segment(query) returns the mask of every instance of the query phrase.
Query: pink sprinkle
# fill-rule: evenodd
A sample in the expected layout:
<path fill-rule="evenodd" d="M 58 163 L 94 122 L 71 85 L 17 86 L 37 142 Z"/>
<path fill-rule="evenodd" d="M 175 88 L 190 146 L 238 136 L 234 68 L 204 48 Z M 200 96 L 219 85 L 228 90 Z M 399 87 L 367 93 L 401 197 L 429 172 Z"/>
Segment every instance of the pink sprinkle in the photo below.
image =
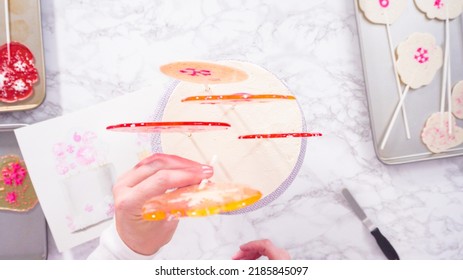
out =
<path fill-rule="evenodd" d="M 5 199 L 8 203 L 12 204 L 16 202 L 17 200 L 17 196 L 16 192 L 10 192 L 8 193 L 7 194 Z"/>

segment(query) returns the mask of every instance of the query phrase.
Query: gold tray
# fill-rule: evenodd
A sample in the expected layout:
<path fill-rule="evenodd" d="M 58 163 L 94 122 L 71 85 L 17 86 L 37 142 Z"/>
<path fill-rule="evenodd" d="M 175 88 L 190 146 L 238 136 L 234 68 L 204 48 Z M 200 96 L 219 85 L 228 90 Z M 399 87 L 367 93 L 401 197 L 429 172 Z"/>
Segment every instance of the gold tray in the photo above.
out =
<path fill-rule="evenodd" d="M 35 59 L 35 65 L 38 71 L 39 77 L 39 81 L 34 84 L 34 92 L 32 96 L 27 99 L 13 103 L 8 103 L 0 102 L 0 112 L 16 111 L 33 109 L 39 106 L 43 101 L 45 97 L 45 72 L 41 23 L 40 4 L 40 0 L 9 0 L 10 33 L 11 41 L 19 42 L 27 46 L 33 54 Z M 6 34 L 4 2 L 2 1 L 0 5 L 0 27 L 2 31 L 0 33 L 0 44 L 6 44 Z"/>

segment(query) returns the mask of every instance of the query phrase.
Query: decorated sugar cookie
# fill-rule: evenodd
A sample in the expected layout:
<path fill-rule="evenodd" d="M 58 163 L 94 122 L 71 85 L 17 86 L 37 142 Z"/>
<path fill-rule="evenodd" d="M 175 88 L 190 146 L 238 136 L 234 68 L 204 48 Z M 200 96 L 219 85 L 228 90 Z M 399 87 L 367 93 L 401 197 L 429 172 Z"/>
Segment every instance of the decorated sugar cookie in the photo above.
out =
<path fill-rule="evenodd" d="M 359 0 L 359 6 L 368 20 L 374 23 L 381 24 L 391 24 L 398 19 L 404 11 L 407 5 L 407 0 Z"/>
<path fill-rule="evenodd" d="M 399 17 L 404 11 L 407 5 L 407 0 L 359 0 L 359 6 L 367 19 L 371 22 L 377 24 L 384 24 L 386 28 L 386 33 L 388 41 L 389 53 L 392 65 L 397 91 L 396 93 L 401 97 L 402 93 L 402 88 L 397 70 L 396 59 L 394 52 L 394 45 L 390 29 L 390 25 L 399 18 Z M 407 139 L 411 138 L 407 115 L 405 106 L 402 106 L 402 113 L 405 131 Z"/>
<path fill-rule="evenodd" d="M 10 155 L 0 158 L 0 209 L 20 212 L 24 212 L 30 210 L 37 204 L 38 200 L 26 167 L 20 157 L 15 155 Z"/>
<path fill-rule="evenodd" d="M 397 51 L 398 60 L 397 61 L 398 73 L 403 83 L 415 89 L 428 84 L 432 81 L 438 69 L 442 66 L 443 60 L 442 49 L 437 44 L 435 39 L 431 34 L 423 33 L 414 33 L 409 36 L 407 40 L 399 44 Z"/>
<path fill-rule="evenodd" d="M 10 42 L 12 43 L 2 45 L 0 48 L 0 102 L 12 103 L 29 98 L 33 93 L 33 84 L 38 81 L 38 72 L 34 64 L 34 58 L 32 53 L 26 46 L 16 42 Z"/>
<path fill-rule="evenodd" d="M 451 122 L 449 125 L 447 115 L 445 112 L 443 113 L 438 112 L 431 115 L 426 122 L 421 134 L 422 140 L 430 151 L 434 153 L 440 153 L 463 143 L 463 129 L 456 126 L 455 118 L 451 117 Z M 451 126 L 453 133 L 450 133 L 449 127 Z"/>
<path fill-rule="evenodd" d="M 238 210 L 255 203 L 260 199 L 262 195 L 260 191 L 256 190 L 244 185 L 228 183 L 213 183 L 209 182 L 203 187 L 196 185 L 177 189 L 174 191 L 163 194 L 148 201 L 144 206 L 142 211 L 144 220 L 156 221 L 184 217 L 201 217 Z"/>
<path fill-rule="evenodd" d="M 463 119 L 463 81 L 459 81 L 454 87 L 452 93 L 452 112 L 454 116 L 460 119 Z"/>
<path fill-rule="evenodd" d="M 445 102 L 446 96 L 448 101 L 447 107 L 448 115 L 448 122 L 450 125 L 451 113 L 452 109 L 451 86 L 452 85 L 451 78 L 450 40 L 450 25 L 449 21 L 457 17 L 462 13 L 463 7 L 463 0 L 415 0 L 418 9 L 425 13 L 428 18 L 433 19 L 437 19 L 445 21 L 445 43 L 443 74 L 441 92 L 440 111 L 442 114 L 445 110 Z M 452 134 L 452 126 L 449 126 L 450 134 Z"/>
<path fill-rule="evenodd" d="M 442 65 L 442 51 L 431 34 L 423 33 L 413 33 L 407 40 L 399 44 L 397 48 L 397 56 L 398 54 L 397 67 L 398 73 L 401 79 L 406 86 L 387 126 L 382 140 L 380 144 L 380 149 L 384 149 L 390 135 L 393 126 L 398 116 L 400 109 L 403 105 L 407 94 L 410 88 L 418 88 L 428 84 L 432 81 L 437 71 Z"/>
<path fill-rule="evenodd" d="M 233 67 L 209 62 L 190 61 L 188 62 L 177 62 L 164 65 L 160 67 L 161 72 L 176 79 L 188 82 L 203 84 L 207 85 L 210 84 L 215 84 L 239 82 L 247 79 L 248 75 L 243 71 Z"/>
<path fill-rule="evenodd" d="M 429 19 L 434 19 L 436 18 L 442 20 L 446 20 L 447 18 L 451 19 L 455 18 L 461 14 L 463 9 L 463 0 L 415 0 L 416 5 L 419 10 L 426 14 Z"/>

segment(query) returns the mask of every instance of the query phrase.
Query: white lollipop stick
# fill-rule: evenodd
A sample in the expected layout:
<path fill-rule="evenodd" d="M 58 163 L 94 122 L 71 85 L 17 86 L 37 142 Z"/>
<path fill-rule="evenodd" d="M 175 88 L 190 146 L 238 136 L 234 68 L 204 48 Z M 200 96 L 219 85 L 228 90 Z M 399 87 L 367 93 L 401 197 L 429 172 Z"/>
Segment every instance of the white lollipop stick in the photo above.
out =
<path fill-rule="evenodd" d="M 444 123 L 445 99 L 447 95 L 448 114 L 448 121 L 449 119 L 448 126 L 449 134 L 452 134 L 451 113 L 451 98 L 449 95 L 451 83 L 450 64 L 449 58 L 450 54 L 449 40 L 450 34 L 449 30 L 449 26 L 448 5 L 445 5 L 446 12 L 445 27 L 445 47 L 444 56 L 443 75 L 441 91 L 441 102 L 440 106 L 441 120 L 441 128 Z"/>
<path fill-rule="evenodd" d="M 453 134 L 452 115 L 452 106 L 451 87 L 451 62 L 449 59 L 448 65 L 448 69 L 447 88 L 447 100 L 448 106 L 448 122 L 449 134 L 451 135 Z"/>
<path fill-rule="evenodd" d="M 5 19 L 6 39 L 8 58 L 8 63 L 10 60 L 11 55 L 10 50 L 10 34 L 9 15 L 9 0 L 5 0 L 4 5 L 5 15 Z"/>
<path fill-rule="evenodd" d="M 446 39 L 446 43 L 444 56 L 443 75 L 441 91 L 441 95 L 440 112 L 441 114 L 444 113 L 445 109 L 445 99 L 446 87 L 448 71 L 448 67 L 447 66 L 448 62 L 448 58 L 447 45 L 448 47 L 447 41 L 447 37 Z"/>
<path fill-rule="evenodd" d="M 400 83 L 400 81 L 397 69 L 396 61 L 394 53 L 394 50 L 392 42 L 392 37 L 390 31 L 390 25 L 385 23 L 386 27 L 387 34 L 388 40 L 390 53 L 392 62 L 393 62 L 393 67 L 396 83 L 397 89 L 399 96 L 400 99 L 402 95 L 402 89 Z M 402 113 L 404 121 L 405 128 L 407 139 L 411 139 L 410 131 L 405 106 L 403 106 L 402 109 Z"/>
<path fill-rule="evenodd" d="M 380 147 L 381 150 L 383 150 L 387 142 L 391 132 L 393 125 L 394 125 L 399 113 L 399 112 L 403 105 L 405 99 L 410 87 L 411 86 L 407 85 L 404 90 L 398 103 L 391 119 L 389 123 L 382 141 Z"/>
<path fill-rule="evenodd" d="M 446 26 L 445 30 L 446 34 L 446 50 L 445 50 L 447 58 L 448 63 L 447 68 L 448 66 L 447 80 L 447 84 L 448 116 L 448 124 L 449 134 L 451 135 L 453 134 L 452 115 L 452 106 L 451 101 L 452 103 L 451 92 L 451 71 L 450 50 L 450 30 L 448 5 L 446 5 Z"/>

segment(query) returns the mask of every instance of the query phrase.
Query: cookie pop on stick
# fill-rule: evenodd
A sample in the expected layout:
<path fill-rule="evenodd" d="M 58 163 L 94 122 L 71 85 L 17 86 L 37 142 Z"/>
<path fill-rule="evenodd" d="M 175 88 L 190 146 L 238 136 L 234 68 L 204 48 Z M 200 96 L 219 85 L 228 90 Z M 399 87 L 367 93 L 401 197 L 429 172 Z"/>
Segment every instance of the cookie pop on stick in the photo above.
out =
<path fill-rule="evenodd" d="M 8 61 L 9 63 L 11 58 L 10 45 L 11 36 L 10 38 L 9 16 L 9 0 L 4 0 L 4 11 L 5 15 L 4 16 L 5 20 L 5 24 L 6 44 L 8 57 Z"/>
<path fill-rule="evenodd" d="M 8 0 L 5 0 L 4 4 L 5 14 L 4 12 L 5 23 L 6 44 L 0 46 L 0 102 L 12 103 L 26 99 L 33 95 L 33 84 L 38 81 L 38 72 L 34 65 L 34 58 L 32 52 L 24 45 L 17 42 L 11 42 L 10 33 Z"/>
<path fill-rule="evenodd" d="M 397 118 L 399 111 L 403 104 L 407 94 L 410 88 L 416 89 L 422 86 L 429 84 L 433 79 L 437 71 L 442 65 L 442 50 L 436 43 L 435 39 L 431 34 L 423 33 L 413 33 L 407 40 L 399 44 L 397 48 L 397 56 L 398 54 L 397 67 L 398 73 L 402 81 L 406 86 L 389 123 L 380 146 L 380 149 L 384 149 L 391 132 L 393 126 Z"/>
<path fill-rule="evenodd" d="M 442 117 L 444 115 L 445 105 L 445 97 L 447 92 L 448 108 L 448 115 L 449 133 L 452 134 L 451 117 L 451 89 L 450 56 L 450 33 L 449 20 L 455 18 L 461 14 L 463 7 L 463 0 L 415 0 L 416 5 L 420 11 L 422 11 L 430 20 L 435 18 L 445 21 L 445 44 L 444 59 L 443 76 L 441 92 L 441 97 L 440 112 Z M 441 122 L 443 125 L 443 118 Z"/>
<path fill-rule="evenodd" d="M 396 82 L 397 90 L 400 99 L 402 90 L 397 70 L 396 62 L 390 29 L 390 25 L 403 13 L 405 9 L 407 4 L 407 0 L 359 0 L 359 5 L 365 16 L 370 22 L 378 24 L 384 24 L 386 27 L 387 36 L 388 40 L 391 59 L 393 66 L 394 73 Z M 402 112 L 407 139 L 411 138 L 405 106 L 402 107 Z"/>

